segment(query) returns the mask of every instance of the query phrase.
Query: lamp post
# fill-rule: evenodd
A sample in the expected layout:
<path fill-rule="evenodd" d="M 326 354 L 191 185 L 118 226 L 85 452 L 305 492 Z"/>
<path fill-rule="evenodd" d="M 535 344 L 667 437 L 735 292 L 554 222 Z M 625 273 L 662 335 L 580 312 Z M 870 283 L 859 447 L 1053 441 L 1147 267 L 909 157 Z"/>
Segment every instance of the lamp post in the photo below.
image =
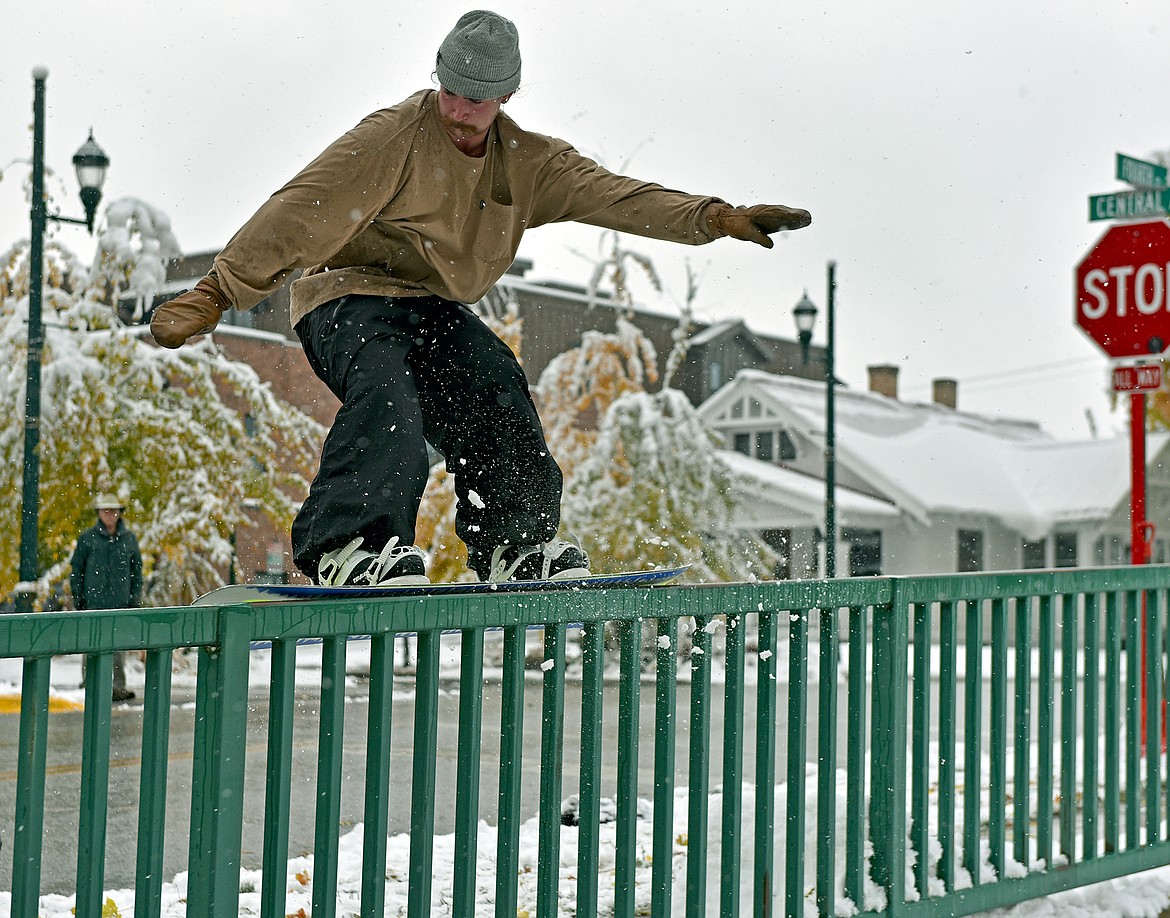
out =
<path fill-rule="evenodd" d="M 44 343 L 42 320 L 44 236 L 48 221 L 84 225 L 92 233 L 109 159 L 94 140 L 92 133 L 73 158 L 86 214 L 85 220 L 65 217 L 47 212 L 44 191 L 44 140 L 46 67 L 33 69 L 34 93 L 33 151 L 31 184 L 32 192 L 29 284 L 28 343 L 21 517 L 20 580 L 16 596 L 17 612 L 32 612 L 34 591 L 32 584 L 37 576 L 37 561 L 41 364 L 41 357 Z"/>
<path fill-rule="evenodd" d="M 824 455 L 825 459 L 825 573 L 828 578 L 836 578 L 836 516 L 835 493 L 835 380 L 834 357 L 835 333 L 835 262 L 829 262 L 827 273 L 827 342 L 824 349 L 825 411 Z M 794 315 L 803 362 L 807 364 L 809 359 L 809 347 L 817 311 L 806 291 L 794 309 Z"/>

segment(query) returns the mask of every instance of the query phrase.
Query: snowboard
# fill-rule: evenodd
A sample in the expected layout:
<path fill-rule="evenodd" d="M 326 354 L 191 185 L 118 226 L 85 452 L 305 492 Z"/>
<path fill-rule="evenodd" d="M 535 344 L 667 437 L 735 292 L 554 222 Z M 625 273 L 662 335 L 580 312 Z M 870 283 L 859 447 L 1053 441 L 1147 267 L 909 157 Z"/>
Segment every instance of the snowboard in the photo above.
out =
<path fill-rule="evenodd" d="M 308 584 L 270 584 L 256 583 L 228 585 L 209 592 L 196 599 L 193 605 L 220 605 L 237 603 L 302 601 L 329 599 L 391 598 L 483 593 L 525 593 L 653 586 L 670 582 L 689 570 L 690 564 L 677 567 L 599 575 L 561 580 L 507 581 L 496 583 L 471 582 L 465 583 L 438 583 L 396 586 L 320 586 Z"/>

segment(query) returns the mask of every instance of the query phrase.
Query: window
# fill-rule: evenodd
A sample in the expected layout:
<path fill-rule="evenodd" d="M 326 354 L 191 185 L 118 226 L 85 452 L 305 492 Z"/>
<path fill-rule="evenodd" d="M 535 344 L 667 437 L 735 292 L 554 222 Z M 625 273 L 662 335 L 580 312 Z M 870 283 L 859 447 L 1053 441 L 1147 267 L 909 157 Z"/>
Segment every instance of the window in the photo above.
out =
<path fill-rule="evenodd" d="M 776 554 L 776 563 L 774 569 L 774 577 L 778 580 L 787 580 L 792 578 L 792 529 L 771 529 L 762 531 L 761 535 L 764 541 Z"/>
<path fill-rule="evenodd" d="M 731 432 L 732 448 L 736 451 L 768 463 L 779 463 L 796 460 L 797 452 L 794 440 L 786 431 L 774 429 Z"/>
<path fill-rule="evenodd" d="M 877 530 L 847 528 L 842 531 L 843 540 L 848 543 L 848 563 L 850 576 L 881 576 L 881 531 Z"/>
<path fill-rule="evenodd" d="M 1077 533 L 1057 533 L 1054 537 L 1054 566 L 1060 568 L 1078 566 Z"/>
<path fill-rule="evenodd" d="M 723 373 L 721 364 L 717 361 L 713 361 L 709 366 L 709 390 L 713 393 L 719 389 L 723 383 Z"/>
<path fill-rule="evenodd" d="M 983 544 L 983 532 L 978 530 L 959 529 L 957 535 L 957 572 L 973 572 L 983 570 L 984 565 L 983 558 L 984 551 Z"/>
<path fill-rule="evenodd" d="M 774 437 L 772 431 L 764 431 L 756 433 L 756 457 L 762 461 L 773 462 L 775 458 L 774 453 Z"/>
<path fill-rule="evenodd" d="M 254 328 L 255 314 L 254 310 L 245 310 L 229 309 L 223 315 L 221 322 L 228 325 L 245 328 Z"/>
<path fill-rule="evenodd" d="M 1037 569 L 1046 567 L 1046 539 L 1036 540 L 1037 541 L 1024 540 L 1022 544 L 1022 567 L 1026 569 Z"/>
<path fill-rule="evenodd" d="M 1128 547 L 1121 536 L 1113 535 L 1103 535 L 1095 540 L 1093 548 L 1093 564 L 1100 566 L 1113 566 L 1128 563 Z"/>
<path fill-rule="evenodd" d="M 254 582 L 268 584 L 283 584 L 289 582 L 289 575 L 285 568 L 284 555 L 281 544 L 273 543 L 268 546 L 266 554 L 266 565 L 263 571 L 257 570 L 254 575 Z"/>

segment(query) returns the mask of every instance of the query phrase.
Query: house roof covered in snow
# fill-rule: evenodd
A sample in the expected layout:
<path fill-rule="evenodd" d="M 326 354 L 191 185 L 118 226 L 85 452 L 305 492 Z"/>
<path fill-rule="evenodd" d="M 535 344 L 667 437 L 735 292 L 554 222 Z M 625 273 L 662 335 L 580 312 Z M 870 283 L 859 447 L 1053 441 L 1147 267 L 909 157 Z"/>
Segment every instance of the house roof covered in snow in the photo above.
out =
<path fill-rule="evenodd" d="M 689 342 L 690 348 L 700 348 L 725 337 L 737 337 L 750 347 L 754 349 L 766 360 L 772 357 L 771 351 L 761 339 L 749 330 L 742 319 L 726 319 L 699 330 L 690 337 Z"/>
<path fill-rule="evenodd" d="M 836 461 L 910 515 L 924 521 L 940 513 L 962 512 L 992 514 L 1029 538 L 1038 538 L 1061 522 L 1106 518 L 1127 498 L 1129 491 L 1129 441 L 1119 437 L 1079 441 L 1055 440 L 1043 432 L 1037 423 L 971 414 L 935 404 L 908 403 L 874 393 L 837 388 L 835 401 Z M 767 414 L 814 441 L 824 442 L 825 390 L 822 382 L 745 370 L 699 409 L 710 424 L 725 430 L 728 406 L 746 396 L 757 401 Z M 1148 434 L 1147 466 L 1160 468 L 1170 435 Z"/>
<path fill-rule="evenodd" d="M 743 516 L 767 520 L 760 528 L 770 528 L 782 526 L 816 526 L 821 522 L 825 497 L 825 481 L 792 469 L 756 460 L 735 451 L 723 450 L 719 454 L 737 480 L 753 486 L 753 500 L 739 511 Z M 861 493 L 838 484 L 835 490 L 836 506 L 854 523 L 879 524 L 897 517 L 900 511 L 891 503 Z"/>

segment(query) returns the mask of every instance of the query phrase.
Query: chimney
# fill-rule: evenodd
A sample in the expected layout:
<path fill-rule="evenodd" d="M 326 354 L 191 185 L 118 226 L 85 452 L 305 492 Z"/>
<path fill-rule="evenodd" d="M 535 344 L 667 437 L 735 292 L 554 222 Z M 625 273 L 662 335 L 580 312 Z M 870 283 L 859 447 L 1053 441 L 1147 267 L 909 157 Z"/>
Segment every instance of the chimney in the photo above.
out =
<path fill-rule="evenodd" d="M 932 398 L 934 403 L 953 410 L 957 408 L 957 380 L 949 378 L 937 378 L 932 381 Z"/>
<path fill-rule="evenodd" d="M 872 365 L 867 368 L 869 375 L 869 390 L 874 393 L 882 395 L 896 400 L 898 396 L 897 391 L 897 380 L 899 369 L 897 365 Z"/>

